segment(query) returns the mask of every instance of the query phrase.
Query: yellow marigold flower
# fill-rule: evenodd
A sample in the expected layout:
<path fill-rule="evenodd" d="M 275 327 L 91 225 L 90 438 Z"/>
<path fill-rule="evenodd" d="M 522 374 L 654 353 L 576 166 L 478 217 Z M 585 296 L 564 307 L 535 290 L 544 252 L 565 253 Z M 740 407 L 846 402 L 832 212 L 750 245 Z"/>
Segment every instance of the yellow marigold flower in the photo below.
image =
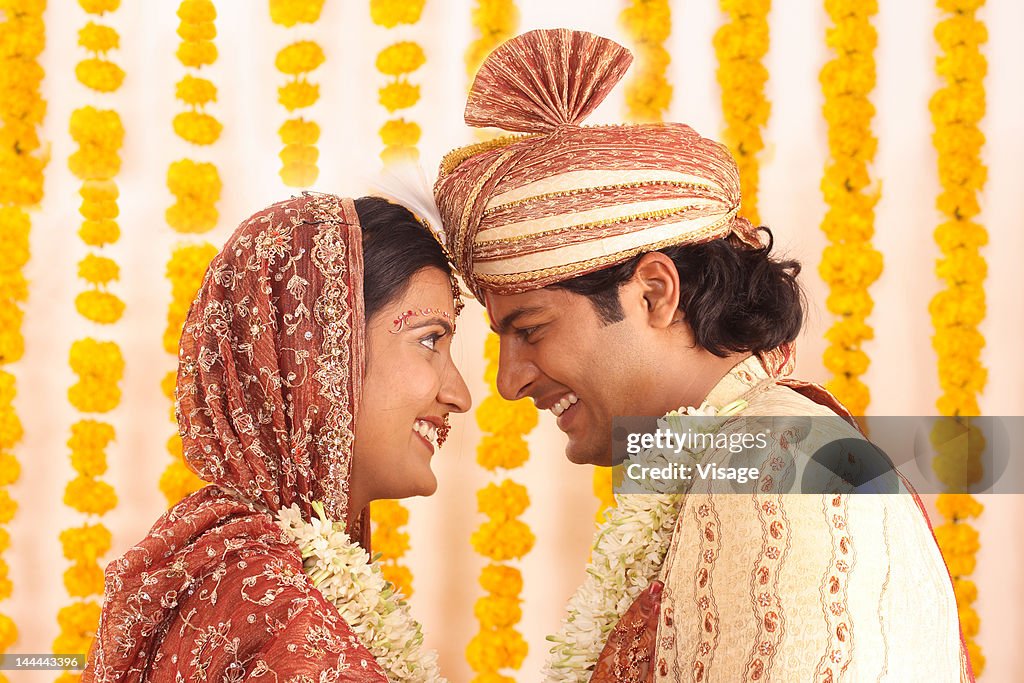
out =
<path fill-rule="evenodd" d="M 177 30 L 177 34 L 183 41 L 196 42 L 213 41 L 217 34 L 215 23 L 211 21 L 197 23 L 181 22 Z"/>
<path fill-rule="evenodd" d="M 78 269 L 78 276 L 93 284 L 105 284 L 111 281 L 119 279 L 119 268 L 117 263 L 110 258 L 97 256 L 93 254 L 88 254 L 79 262 Z"/>
<path fill-rule="evenodd" d="M 79 190 L 79 193 L 83 200 L 94 202 L 112 202 L 117 200 L 119 196 L 119 189 L 116 183 L 110 180 L 88 180 L 83 182 Z"/>
<path fill-rule="evenodd" d="M 18 506 L 17 502 L 11 498 L 8 489 L 0 489 L 0 524 L 5 524 L 11 521 L 17 512 Z"/>
<path fill-rule="evenodd" d="M 767 54 L 769 43 L 769 33 L 766 21 L 738 21 L 734 19 L 722 25 L 715 33 L 712 41 L 720 63 L 736 60 L 759 60 Z M 730 68 L 731 64 L 721 64 L 720 69 Z"/>
<path fill-rule="evenodd" d="M 938 0 L 937 5 L 942 10 L 953 13 L 964 14 L 968 14 L 981 8 L 984 4 L 984 0 Z"/>
<path fill-rule="evenodd" d="M 958 46 L 963 46 L 975 48 L 988 41 L 987 28 L 984 23 L 972 16 L 964 15 L 955 15 L 949 18 L 939 22 L 936 26 L 934 33 L 937 42 L 943 51 L 949 51 Z"/>
<path fill-rule="evenodd" d="M 0 486 L 7 486 L 16 482 L 20 477 L 20 464 L 16 457 L 8 453 L 0 453 Z"/>
<path fill-rule="evenodd" d="M 488 592 L 499 596 L 512 598 L 517 596 L 521 593 L 523 586 L 523 579 L 520 571 L 513 567 L 503 565 L 489 564 L 483 568 L 479 580 L 481 587 Z"/>
<path fill-rule="evenodd" d="M 974 572 L 976 565 L 976 559 L 974 555 L 945 555 L 944 553 L 948 570 L 953 577 L 969 575 Z"/>
<path fill-rule="evenodd" d="M 529 459 L 529 453 L 528 446 L 522 438 L 502 435 L 493 435 L 487 434 L 482 437 L 477 447 L 477 462 L 487 470 L 492 471 L 498 468 L 513 469 L 522 465 Z"/>
<path fill-rule="evenodd" d="M 864 374 L 870 365 L 870 361 L 866 353 L 858 349 L 848 350 L 834 346 L 828 346 L 824 353 L 824 366 L 831 372 L 836 374 L 859 375 Z"/>
<path fill-rule="evenodd" d="M 383 564 L 381 567 L 382 574 L 385 580 L 391 583 L 397 591 L 409 598 L 412 594 L 412 582 L 413 578 L 412 573 L 407 567 L 401 565 L 389 564 Z"/>
<path fill-rule="evenodd" d="M 870 400 L 870 393 L 868 388 L 859 378 L 840 375 L 830 380 L 825 384 L 825 388 L 836 396 L 855 416 L 864 415 Z"/>
<path fill-rule="evenodd" d="M 414 24 L 419 21 L 425 4 L 425 0 L 370 0 L 370 12 L 372 21 L 376 24 L 389 28 L 393 28 L 399 24 Z"/>
<path fill-rule="evenodd" d="M 976 47 L 970 47 L 963 45 L 958 45 L 949 50 L 937 60 L 937 73 L 951 81 L 961 81 L 965 80 L 980 81 L 987 75 L 987 60 Z"/>
<path fill-rule="evenodd" d="M 315 146 L 307 145 L 285 145 L 279 153 L 279 157 L 284 165 L 315 165 L 318 160 L 319 152 Z"/>
<path fill-rule="evenodd" d="M 6 268 L 19 269 L 26 264 L 30 255 L 29 244 L 30 221 L 27 214 L 19 208 L 13 207 L 1 207 L 0 212 L 0 253 L 4 254 Z"/>
<path fill-rule="evenodd" d="M 112 92 L 118 89 L 123 81 L 125 73 L 119 66 L 108 60 L 99 58 L 90 58 L 81 61 L 77 64 L 75 72 L 78 80 L 87 87 L 100 92 Z"/>
<path fill-rule="evenodd" d="M 938 512 L 946 519 L 956 520 L 977 517 L 983 512 L 984 507 L 973 496 L 961 494 L 942 494 L 937 497 L 936 504 Z M 969 589 L 973 590 L 973 583 Z M 968 602 L 974 601 L 972 597 Z"/>
<path fill-rule="evenodd" d="M 79 31 L 79 37 L 78 44 L 88 50 L 95 52 L 105 52 L 110 50 L 119 48 L 119 36 L 116 30 L 108 26 L 100 25 L 90 21 L 88 24 Z"/>
<path fill-rule="evenodd" d="M 489 595 L 478 599 L 474 607 L 474 613 L 483 628 L 502 628 L 514 626 L 523 617 L 519 599 Z"/>
<path fill-rule="evenodd" d="M 379 102 L 383 106 L 390 112 L 413 106 L 420 98 L 420 86 L 407 83 L 404 79 L 391 82 L 379 89 Z"/>
<path fill-rule="evenodd" d="M 94 221 L 116 219 L 119 215 L 119 208 L 117 202 L 113 200 L 93 200 L 86 197 L 81 203 L 79 211 L 83 218 Z"/>
<path fill-rule="evenodd" d="M 214 143 L 219 137 L 223 128 L 221 123 L 211 115 L 194 111 L 178 113 L 173 120 L 173 126 L 176 134 L 185 140 L 197 145 L 209 145 Z"/>
<path fill-rule="evenodd" d="M 847 53 L 861 53 L 870 56 L 877 45 L 877 31 L 871 23 L 867 14 L 856 17 L 835 17 L 836 23 L 826 30 L 826 44 L 840 55 Z"/>
<path fill-rule="evenodd" d="M 393 560 L 401 557 L 410 549 L 409 534 L 404 532 L 400 532 L 394 529 L 381 527 L 372 533 L 372 544 L 374 551 L 379 552 L 385 560 Z"/>
<path fill-rule="evenodd" d="M 0 528 L 0 554 L 7 550 L 10 546 L 10 537 L 9 533 L 6 529 Z"/>
<path fill-rule="evenodd" d="M 183 0 L 178 8 L 177 15 L 182 23 L 197 24 L 213 22 L 217 15 L 214 3 L 210 0 Z"/>
<path fill-rule="evenodd" d="M 477 634 L 470 642 L 466 650 L 467 659 L 472 669 L 477 672 L 494 671 L 505 668 L 516 669 L 520 667 L 528 651 L 528 647 L 521 635 L 516 630 L 508 628 L 493 630 L 484 630 Z"/>
<path fill-rule="evenodd" d="M 69 635 L 79 635 L 92 634 L 95 630 L 99 620 L 101 610 L 98 603 L 94 601 L 80 601 L 61 608 L 58 612 L 58 622 L 62 630 Z"/>
<path fill-rule="evenodd" d="M 123 315 L 125 304 L 121 299 L 112 293 L 90 290 L 78 294 L 75 299 L 76 310 L 87 319 L 102 324 L 111 324 L 118 321 Z"/>
<path fill-rule="evenodd" d="M 124 130 L 120 117 L 116 111 L 110 110 L 100 110 L 90 106 L 84 106 L 73 111 L 70 119 L 69 130 L 73 139 L 80 144 L 89 144 L 108 149 L 116 149 L 122 145 L 124 137 Z"/>
<path fill-rule="evenodd" d="M 319 88 L 318 84 L 312 84 L 304 80 L 296 80 L 288 83 L 278 89 L 278 102 L 289 111 L 312 106 L 319 98 Z"/>
<path fill-rule="evenodd" d="M 279 175 L 285 185 L 298 188 L 307 187 L 315 182 L 318 176 L 318 169 L 316 165 L 296 164 L 286 164 L 279 170 Z"/>
<path fill-rule="evenodd" d="M 9 272 L 4 273 L 0 273 L 0 299 L 6 299 L 17 302 L 23 302 L 27 300 L 27 281 L 20 271 Z"/>
<path fill-rule="evenodd" d="M 384 148 L 379 155 L 382 161 L 385 165 L 389 165 L 401 162 L 416 162 L 419 158 L 419 153 L 416 147 L 408 146 L 390 146 Z"/>
<path fill-rule="evenodd" d="M 13 620 L 5 614 L 0 614 L 0 651 L 7 651 L 13 643 L 17 641 L 18 637 L 18 630 Z"/>
<path fill-rule="evenodd" d="M 371 503 L 371 515 L 374 521 L 379 525 L 384 527 L 395 528 L 403 526 L 409 522 L 409 510 L 396 500 L 376 500 Z"/>
<path fill-rule="evenodd" d="M 101 342 L 91 338 L 85 338 L 74 341 L 69 352 L 69 362 L 73 371 L 86 378 L 119 381 L 124 369 L 124 362 L 120 349 L 115 342 Z"/>
<path fill-rule="evenodd" d="M 300 117 L 299 118 L 289 119 L 284 122 L 278 131 L 279 136 L 285 145 L 315 145 L 319 138 L 320 134 L 320 128 L 318 124 Z"/>
<path fill-rule="evenodd" d="M 298 23 L 313 23 L 319 19 L 324 2 L 324 0 L 270 0 L 270 10 L 271 20 L 275 23 L 290 28 Z"/>
<path fill-rule="evenodd" d="M 982 653 L 980 646 L 973 640 L 967 640 L 966 645 L 970 662 L 974 673 L 976 677 L 980 677 L 985 668 L 986 660 Z"/>
<path fill-rule="evenodd" d="M 217 95 L 217 88 L 210 80 L 189 75 L 185 75 L 176 85 L 176 98 L 191 106 L 202 106 L 210 102 L 216 101 Z"/>
<path fill-rule="evenodd" d="M 74 470 L 84 476 L 91 477 L 99 477 L 107 471 L 107 460 L 104 452 L 95 450 L 71 451 L 71 463 Z"/>
<path fill-rule="evenodd" d="M 69 483 L 65 489 L 64 504 L 82 513 L 102 515 L 114 508 L 117 502 L 117 498 L 113 488 L 105 482 L 82 476 L 78 476 Z"/>
<path fill-rule="evenodd" d="M 305 40 L 293 43 L 281 49 L 277 54 L 275 61 L 276 68 L 283 73 L 294 76 L 312 71 L 319 67 L 325 60 L 325 56 L 320 45 L 313 41 Z"/>
<path fill-rule="evenodd" d="M 191 197 L 183 197 L 165 211 L 165 217 L 169 225 L 178 232 L 185 233 L 196 233 L 208 231 L 217 225 L 220 213 L 212 203 Z"/>
<path fill-rule="evenodd" d="M 0 362 L 5 363 L 14 362 L 22 357 L 24 350 L 24 340 L 20 332 L 23 316 L 23 312 L 11 301 L 0 301 Z"/>
<path fill-rule="evenodd" d="M 92 595 L 103 595 L 104 579 L 103 571 L 94 561 L 93 563 L 76 563 L 64 571 L 64 584 L 70 596 L 80 598 Z"/>
<path fill-rule="evenodd" d="M 503 520 L 517 517 L 522 514 L 529 505 L 529 497 L 525 487 L 511 480 L 506 479 L 499 485 L 489 484 L 477 493 L 479 511 L 495 520 Z"/>
<path fill-rule="evenodd" d="M 106 12 L 112 12 L 117 10 L 120 5 L 120 0 L 79 0 L 80 5 L 88 14 L 102 14 Z"/>
<path fill-rule="evenodd" d="M 959 555 L 976 553 L 980 548 L 979 533 L 968 524 L 960 522 L 949 522 L 937 526 L 934 530 L 937 542 L 944 552 Z"/>
<path fill-rule="evenodd" d="M 66 445 L 73 450 L 103 450 L 115 437 L 115 429 L 108 423 L 90 419 L 83 419 L 72 424 L 71 433 Z"/>
<path fill-rule="evenodd" d="M 166 221 L 178 232 L 200 232 L 210 229 L 216 225 L 218 214 L 215 206 L 220 197 L 222 185 L 217 168 L 212 164 L 184 159 L 173 163 L 169 166 L 167 174 L 167 185 L 177 199 L 177 203 L 166 211 Z"/>
<path fill-rule="evenodd" d="M 977 598 L 977 589 L 976 584 L 972 581 L 961 579 L 954 579 L 953 584 L 956 601 L 958 605 L 968 605 L 974 602 Z M 944 495 L 951 495 L 949 494 L 941 494 L 940 498 Z"/>
<path fill-rule="evenodd" d="M 196 68 L 213 64 L 217 60 L 218 52 L 216 46 L 212 41 L 206 40 L 188 41 L 182 42 L 176 52 L 176 56 L 184 66 L 189 67 Z"/>
<path fill-rule="evenodd" d="M 535 541 L 534 535 L 528 526 L 520 520 L 492 521 L 485 523 L 471 535 L 471 544 L 478 553 L 495 561 L 505 561 L 522 557 L 532 548 Z"/>
<path fill-rule="evenodd" d="M 165 496 L 169 504 L 175 504 L 186 496 L 204 487 L 206 483 L 198 477 L 180 461 L 176 461 L 167 467 L 161 476 L 159 484 L 160 490 Z"/>
<path fill-rule="evenodd" d="M 846 318 L 836 321 L 826 333 L 826 338 L 840 348 L 854 348 L 862 342 L 874 338 L 873 328 L 860 319 L 852 318 Z"/>
<path fill-rule="evenodd" d="M 103 220 L 99 221 L 85 221 L 81 226 L 78 233 L 83 242 L 90 246 L 100 247 L 117 242 L 120 234 L 120 229 L 116 221 L 108 220 Z"/>
<path fill-rule="evenodd" d="M 180 436 L 175 432 L 168 440 L 165 447 L 169 454 L 179 460 L 183 457 L 183 443 Z"/>
<path fill-rule="evenodd" d="M 168 398 L 173 400 L 175 396 L 176 382 L 176 378 L 177 374 L 176 371 L 168 371 L 163 377 L 160 384 L 162 393 Z"/>
<path fill-rule="evenodd" d="M 376 61 L 376 67 L 383 74 L 395 77 L 415 71 L 425 63 L 426 57 L 422 47 L 417 43 L 410 41 L 401 41 L 393 44 L 383 49 L 378 55 Z"/>
<path fill-rule="evenodd" d="M 951 84 L 936 91 L 929 102 L 929 110 L 936 123 L 955 121 L 964 124 L 977 125 L 984 116 L 986 110 L 984 85 L 979 82 L 965 81 L 958 83 Z"/>

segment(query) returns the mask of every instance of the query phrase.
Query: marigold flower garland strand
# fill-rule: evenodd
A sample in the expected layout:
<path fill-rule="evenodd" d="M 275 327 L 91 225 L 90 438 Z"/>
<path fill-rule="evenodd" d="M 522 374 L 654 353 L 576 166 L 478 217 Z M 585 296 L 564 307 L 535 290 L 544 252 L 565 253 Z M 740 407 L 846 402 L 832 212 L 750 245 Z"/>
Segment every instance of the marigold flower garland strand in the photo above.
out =
<path fill-rule="evenodd" d="M 466 648 L 467 659 L 475 674 L 473 683 L 512 683 L 515 679 L 498 673 L 502 669 L 518 669 L 527 655 L 528 647 L 522 635 L 515 627 L 522 617 L 521 605 L 522 577 L 520 571 L 507 563 L 521 558 L 533 547 L 535 537 L 528 525 L 517 518 L 529 507 L 529 497 L 525 486 L 506 478 L 499 483 L 491 483 L 477 492 L 478 510 L 488 518 L 470 537 L 475 551 L 492 561 L 482 570 L 479 580 L 487 594 L 477 600 L 473 609 L 481 628 Z M 499 396 L 496 385 L 499 351 L 499 338 L 490 333 L 485 343 L 485 375 L 490 391 L 476 412 L 477 422 L 484 435 L 477 449 L 477 463 L 494 474 L 498 469 L 511 470 L 522 466 L 529 457 L 528 448 L 524 438 L 537 424 L 537 409 L 527 401 L 507 402 Z"/>
<path fill-rule="evenodd" d="M 768 14 L 770 10 L 771 0 L 720 0 L 719 6 L 729 19 L 716 32 L 713 42 L 718 61 L 716 75 L 721 91 L 722 112 L 725 124 L 723 140 L 735 157 L 740 173 L 742 203 L 741 214 L 755 225 L 760 225 L 758 206 L 759 168 L 759 155 L 764 147 L 762 131 L 770 115 L 770 104 L 765 97 L 764 88 L 769 75 L 762 62 L 769 48 Z"/>
<path fill-rule="evenodd" d="M 874 208 L 879 198 L 878 190 L 871 188 L 869 170 L 878 144 L 870 126 L 875 110 L 869 98 L 876 81 L 873 52 L 877 42 L 877 33 L 871 21 L 877 10 L 877 1 L 850 3 L 826 0 L 826 8 L 834 24 L 826 32 L 826 42 L 836 56 L 825 64 L 819 76 L 825 98 L 823 112 L 827 122 L 830 156 L 820 185 L 828 208 L 821 226 L 829 241 L 818 269 L 830 291 L 825 305 L 838 318 L 825 335 L 830 343 L 824 353 L 824 365 L 834 376 L 825 386 L 857 416 L 865 415 L 870 399 L 869 389 L 859 378 L 867 371 L 870 361 L 861 344 L 873 337 L 873 330 L 866 322 L 874 306 L 868 289 L 882 272 L 883 258 L 870 242 L 874 232 Z"/>
<path fill-rule="evenodd" d="M 667 71 L 671 56 L 663 45 L 671 33 L 671 10 L 668 0 L 630 0 L 629 4 L 620 14 L 620 21 L 632 40 L 632 48 L 638 59 L 633 69 L 633 75 L 626 85 L 626 98 L 627 118 L 637 122 L 661 122 L 667 111 L 674 91 L 667 78 Z"/>
<path fill-rule="evenodd" d="M 379 560 L 384 576 L 406 596 L 411 596 L 413 591 L 411 570 L 400 562 L 410 546 L 409 535 L 401 529 L 408 523 L 409 510 L 398 500 L 384 500 L 371 502 L 371 513 L 374 529 L 370 545 L 380 556 Z M 378 71 L 389 78 L 388 82 L 378 90 L 378 101 L 391 114 L 414 106 L 420 100 L 420 85 L 408 83 L 407 76 L 425 63 L 425 56 L 420 44 L 410 41 L 401 41 L 388 46 L 377 55 L 376 64 Z M 416 146 L 420 136 L 420 126 L 402 117 L 389 119 L 378 131 L 384 146 L 380 155 L 385 165 L 402 160 L 417 161 L 419 155 Z M 391 30 L 401 24 L 412 25 L 419 22 L 426 0 L 370 0 L 369 6 L 372 23 Z"/>
<path fill-rule="evenodd" d="M 319 85 L 308 81 L 308 75 L 319 67 L 325 60 L 325 54 L 319 44 L 311 40 L 300 40 L 287 45 L 278 52 L 275 61 L 276 69 L 290 78 L 285 85 L 278 88 L 278 102 L 292 115 L 315 104 L 319 98 Z M 320 133 L 319 125 L 301 115 L 287 119 L 278 131 L 283 147 L 279 155 L 282 165 L 279 174 L 284 184 L 290 187 L 307 187 L 314 183 L 318 176 L 318 150 L 316 146 Z M 290 28 L 300 23 L 315 23 L 320 16 L 324 0 L 270 0 L 270 19 L 276 24 Z"/>
<path fill-rule="evenodd" d="M 100 559 L 110 546 L 110 533 L 99 519 L 118 504 L 114 487 L 100 479 L 107 469 L 106 449 L 116 436 L 115 427 L 106 421 L 84 417 L 72 425 L 68 444 L 72 466 L 77 475 L 65 487 L 64 504 L 88 517 L 83 525 L 65 530 L 60 536 L 65 556 L 72 564 L 64 573 L 65 588 L 74 601 L 57 612 L 60 633 L 53 643 L 53 652 L 65 654 L 87 653 L 98 625 L 100 606 L 96 597 L 103 594 L 103 576 Z M 78 275 L 87 282 L 87 289 L 76 297 L 75 306 L 81 317 L 100 325 L 113 325 L 123 316 L 124 302 L 107 288 L 119 279 L 118 263 L 96 251 L 119 240 L 118 186 L 114 180 L 121 167 L 120 151 L 125 133 L 117 111 L 84 105 L 71 114 L 70 132 L 79 149 L 67 160 L 72 173 L 82 181 L 80 213 L 83 219 L 79 235 L 92 250 L 78 263 Z M 82 414 L 105 414 L 120 405 L 124 361 L 118 343 L 87 337 L 72 342 L 68 361 L 79 380 L 68 389 L 69 403 Z M 75 71 L 78 81 L 96 93 L 112 93 L 120 87 L 125 72 L 108 57 L 108 52 L 119 48 L 119 34 L 111 27 L 91 20 L 79 33 L 79 44 L 92 55 L 78 63 Z M 85 12 L 99 17 L 118 8 L 120 0 L 78 0 Z M 80 673 L 65 672 L 57 679 L 62 683 L 80 680 Z"/>
<path fill-rule="evenodd" d="M 15 516 L 18 506 L 7 489 L 20 478 L 20 465 L 14 450 L 22 438 L 23 428 L 13 404 L 16 393 L 16 378 L 5 367 L 19 360 L 23 354 L 24 340 L 21 331 L 23 313 L 21 306 L 27 299 L 27 285 L 22 270 L 30 258 L 29 239 L 31 220 L 27 209 L 38 204 L 43 197 L 43 172 L 48 159 L 42 152 L 37 129 L 42 123 L 46 105 L 39 92 L 44 72 L 37 59 L 45 47 L 45 27 L 42 17 L 45 1 L 6 2 L 4 19 L 0 24 L 0 73 L 18 75 L 0 80 L 0 226 L 0 556 L 10 547 L 10 536 L 6 526 Z M 18 640 L 18 629 L 13 619 L 0 611 L 0 656 Z M 13 591 L 6 561 L 0 558 L 0 602 L 8 599 Z M 6 683 L 7 677 L 0 672 L 0 683 Z"/>
<path fill-rule="evenodd" d="M 476 0 L 471 13 L 471 17 L 475 38 L 465 52 L 465 62 L 470 83 L 487 55 L 500 44 L 514 35 L 519 26 L 519 10 L 514 0 Z"/>
<path fill-rule="evenodd" d="M 185 141 L 198 147 L 208 147 L 218 141 L 223 125 L 205 109 L 217 100 L 218 89 L 213 82 L 201 76 L 203 67 L 214 65 L 218 55 L 216 44 L 216 9 L 211 0 L 183 0 L 178 7 L 179 26 L 177 32 L 181 41 L 175 54 L 187 73 L 176 83 L 175 98 L 187 108 L 174 116 L 172 124 L 176 134 Z M 176 202 L 165 211 L 165 219 L 173 231 L 183 236 L 202 234 L 215 229 L 219 219 L 218 204 L 223 186 L 217 168 L 213 163 L 184 158 L 169 164 L 166 182 Z M 162 347 L 177 360 L 179 339 L 186 315 L 207 266 L 218 250 L 208 241 L 190 239 L 174 248 L 166 267 L 166 276 L 171 282 L 171 297 Z M 184 463 L 181 441 L 175 429 L 166 444 L 171 460 L 161 476 L 159 486 L 169 506 L 205 485 Z M 173 404 L 177 372 L 170 370 L 161 382 L 162 391 Z M 176 422 L 172 405 L 170 420 Z"/>
<path fill-rule="evenodd" d="M 937 451 L 932 467 L 949 492 L 939 495 L 936 506 L 946 521 L 934 530 L 953 580 L 962 628 L 975 675 L 981 675 L 986 660 L 976 640 L 981 624 L 972 604 L 978 595 L 976 585 L 968 578 L 975 568 L 980 535 L 967 521 L 982 514 L 983 506 L 966 491 L 983 478 L 981 455 L 987 445 L 982 430 L 968 418 L 980 414 L 977 398 L 987 383 L 987 371 L 980 359 L 985 340 L 978 329 L 986 314 L 984 283 L 988 266 L 979 249 L 989 240 L 986 229 L 975 220 L 980 211 L 978 197 L 988 175 L 980 157 L 985 138 L 979 127 L 986 108 L 984 82 L 988 64 L 979 47 L 987 41 L 987 27 L 975 16 L 985 0 L 938 0 L 937 7 L 948 14 L 937 24 L 934 34 L 942 53 L 937 62 L 937 72 L 946 82 L 931 98 L 930 109 L 934 126 L 933 143 L 938 153 L 938 171 L 941 190 L 936 206 L 946 218 L 933 233 L 942 253 L 935 270 L 946 286 L 930 301 L 929 309 L 935 330 L 932 343 L 938 357 L 938 372 L 942 393 L 936 404 L 941 416 L 929 436 Z"/>
<path fill-rule="evenodd" d="M 378 101 L 391 114 L 414 106 L 420 99 L 420 85 L 408 82 L 408 75 L 419 69 L 425 62 L 425 55 L 421 46 L 413 41 L 399 41 L 385 48 L 377 55 L 376 64 L 378 71 L 390 79 L 378 92 Z M 416 146 L 422 133 L 419 125 L 402 117 L 387 120 L 378 132 L 385 147 L 380 155 L 385 164 L 403 160 L 418 161 L 419 155 Z M 392 30 L 400 24 L 416 24 L 420 19 L 426 0 L 370 0 L 371 17 L 374 23 Z"/>

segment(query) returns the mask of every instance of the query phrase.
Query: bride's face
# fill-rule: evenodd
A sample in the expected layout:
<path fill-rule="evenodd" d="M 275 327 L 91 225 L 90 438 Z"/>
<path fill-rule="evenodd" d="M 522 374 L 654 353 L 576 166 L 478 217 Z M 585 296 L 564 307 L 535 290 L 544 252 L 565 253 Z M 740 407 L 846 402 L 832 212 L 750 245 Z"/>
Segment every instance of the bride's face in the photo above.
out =
<path fill-rule="evenodd" d="M 448 275 L 433 266 L 414 273 L 404 294 L 383 307 L 367 324 L 367 365 L 363 383 L 362 402 L 356 420 L 351 495 L 354 505 L 363 505 L 375 499 L 430 495 L 436 491 L 437 481 L 430 467 L 436 448 L 436 431 L 449 412 L 463 413 L 470 409 L 471 399 L 466 384 L 451 358 L 452 329 L 455 316 L 451 284 Z"/>

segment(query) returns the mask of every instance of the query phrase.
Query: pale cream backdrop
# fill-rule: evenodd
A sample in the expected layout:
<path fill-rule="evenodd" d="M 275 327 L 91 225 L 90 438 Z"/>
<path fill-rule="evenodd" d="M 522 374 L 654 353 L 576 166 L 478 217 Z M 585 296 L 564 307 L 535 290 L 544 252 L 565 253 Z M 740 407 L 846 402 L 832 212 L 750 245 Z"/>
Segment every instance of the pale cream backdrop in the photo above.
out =
<path fill-rule="evenodd" d="M 20 503 L 7 556 L 16 593 L 2 608 L 17 620 L 22 635 L 12 652 L 48 652 L 58 631 L 55 612 L 68 601 L 61 580 L 60 530 L 81 520 L 60 502 L 71 471 L 65 442 L 75 415 L 65 397 L 73 378 L 67 363 L 70 342 L 93 331 L 73 310 L 77 262 L 86 251 L 77 236 L 78 181 L 68 172 L 67 157 L 75 150 L 67 128 L 72 109 L 90 103 L 118 109 L 126 129 L 120 184 L 122 239 L 108 251 L 123 267 L 117 290 L 128 305 L 122 322 L 99 333 L 121 343 L 126 362 L 122 404 L 111 416 L 118 429 L 106 479 L 115 485 L 121 502 L 103 521 L 115 532 L 112 558 L 140 539 L 166 507 L 156 482 L 169 459 L 163 447 L 171 429 L 159 382 L 174 360 L 160 348 L 170 288 L 162 273 L 176 237 L 162 219 L 171 198 L 164 181 L 169 162 L 186 156 L 216 161 L 224 181 L 220 227 L 209 238 L 219 246 L 243 217 L 293 192 L 279 183 L 276 130 L 286 115 L 276 101 L 275 51 L 293 39 L 314 38 L 324 46 L 328 61 L 313 74 L 323 96 L 311 114 L 322 126 L 319 190 L 357 195 L 379 167 L 377 130 L 386 117 L 375 96 L 384 79 L 372 66 L 378 49 L 402 37 L 423 43 L 429 61 L 412 79 L 422 85 L 423 100 L 408 115 L 423 126 L 422 158 L 430 176 L 444 151 L 473 139 L 461 119 L 466 83 L 463 53 L 471 39 L 470 0 L 431 0 L 419 25 L 390 31 L 371 25 L 367 2 L 328 0 L 319 23 L 289 31 L 270 23 L 266 1 L 217 0 L 219 60 L 205 72 L 220 88 L 214 112 L 225 126 L 214 147 L 197 151 L 173 135 L 174 85 L 184 71 L 176 59 L 176 0 L 125 1 L 109 21 L 121 33 L 121 49 L 112 55 L 128 74 L 117 95 L 98 98 L 74 80 L 77 31 L 88 19 L 75 0 L 51 0 L 47 9 L 44 96 L 49 104 L 43 136 L 50 146 L 44 201 L 33 222 L 24 358 L 14 366 L 20 392 L 16 404 L 27 434 L 18 451 L 24 473 L 11 492 Z M 940 14 L 931 1 L 880 2 L 876 131 L 880 142 L 873 175 L 881 184 L 875 244 L 885 255 L 885 273 L 873 287 L 875 340 L 866 347 L 871 356 L 872 415 L 931 414 L 938 391 L 927 304 L 939 286 L 934 275 L 937 178 L 927 101 L 936 84 L 932 28 Z M 782 251 L 802 260 L 812 313 L 799 344 L 798 375 L 819 382 L 827 378 L 820 359 L 829 318 L 817 266 L 824 242 L 818 227 L 825 209 L 818 187 L 827 152 L 818 72 L 829 56 L 823 42 L 827 21 L 821 0 L 778 0 L 772 11 L 767 95 L 773 106 L 762 169 L 760 207 Z M 1019 67 L 1024 61 L 1024 2 L 991 0 L 981 14 L 989 26 L 985 161 L 990 169 L 981 218 L 990 230 L 986 361 L 991 373 L 981 404 L 987 414 L 1010 415 L 1024 413 L 1022 258 L 1024 254 L 1023 130 Z M 453 682 L 470 680 L 463 650 L 477 629 L 472 613 L 481 561 L 467 541 L 482 518 L 476 511 L 475 490 L 491 479 L 474 462 L 479 431 L 472 416 L 457 417 L 450 443 L 434 458 L 440 485 L 436 497 L 410 501 L 413 547 L 407 559 L 415 575 L 414 613 L 426 624 L 428 644 L 439 648 L 444 671 Z M 570 466 L 562 456 L 563 438 L 546 413 L 530 437 L 531 461 L 512 476 L 528 485 L 533 503 L 524 516 L 538 537 L 534 549 L 520 564 L 525 578 L 523 630 L 531 648 L 517 680 L 536 681 L 546 653 L 544 636 L 557 628 L 564 603 L 583 576 L 595 505 L 590 469 Z M 985 681 L 1017 680 L 1024 661 L 1019 642 L 1024 629 L 1024 550 L 1018 521 L 1024 516 L 1024 497 L 986 497 L 977 573 L 982 646 L 989 661 Z M 715 138 L 722 125 L 711 38 L 722 19 L 715 0 L 674 2 L 670 79 L 676 89 L 669 116 Z M 585 29 L 627 42 L 617 23 L 621 2 L 520 0 L 521 30 L 551 26 Z M 482 378 L 483 313 L 474 303 L 464 313 L 454 354 L 479 405 L 486 391 Z M 590 122 L 616 122 L 623 115 L 620 87 Z M 55 673 L 15 673 L 11 680 L 51 681 Z"/>

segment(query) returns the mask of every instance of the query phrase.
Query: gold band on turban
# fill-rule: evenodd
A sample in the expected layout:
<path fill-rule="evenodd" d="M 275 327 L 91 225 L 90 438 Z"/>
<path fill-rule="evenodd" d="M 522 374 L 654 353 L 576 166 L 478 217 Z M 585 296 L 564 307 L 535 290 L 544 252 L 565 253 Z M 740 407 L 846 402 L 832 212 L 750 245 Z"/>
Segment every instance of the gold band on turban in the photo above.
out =
<path fill-rule="evenodd" d="M 633 57 L 616 42 L 585 32 L 558 29 L 533 31 L 507 41 L 489 55 L 474 80 L 465 111 L 466 123 L 522 133 L 454 150 L 444 158 L 434 191 L 446 232 L 449 251 L 471 289 L 479 296 L 486 290 L 505 295 L 535 289 L 621 263 L 638 254 L 682 244 L 707 242 L 733 233 L 750 246 L 761 246 L 756 230 L 737 214 L 740 204 L 739 170 L 726 148 L 679 123 L 582 127 L 581 122 L 598 106 L 624 74 Z"/>

